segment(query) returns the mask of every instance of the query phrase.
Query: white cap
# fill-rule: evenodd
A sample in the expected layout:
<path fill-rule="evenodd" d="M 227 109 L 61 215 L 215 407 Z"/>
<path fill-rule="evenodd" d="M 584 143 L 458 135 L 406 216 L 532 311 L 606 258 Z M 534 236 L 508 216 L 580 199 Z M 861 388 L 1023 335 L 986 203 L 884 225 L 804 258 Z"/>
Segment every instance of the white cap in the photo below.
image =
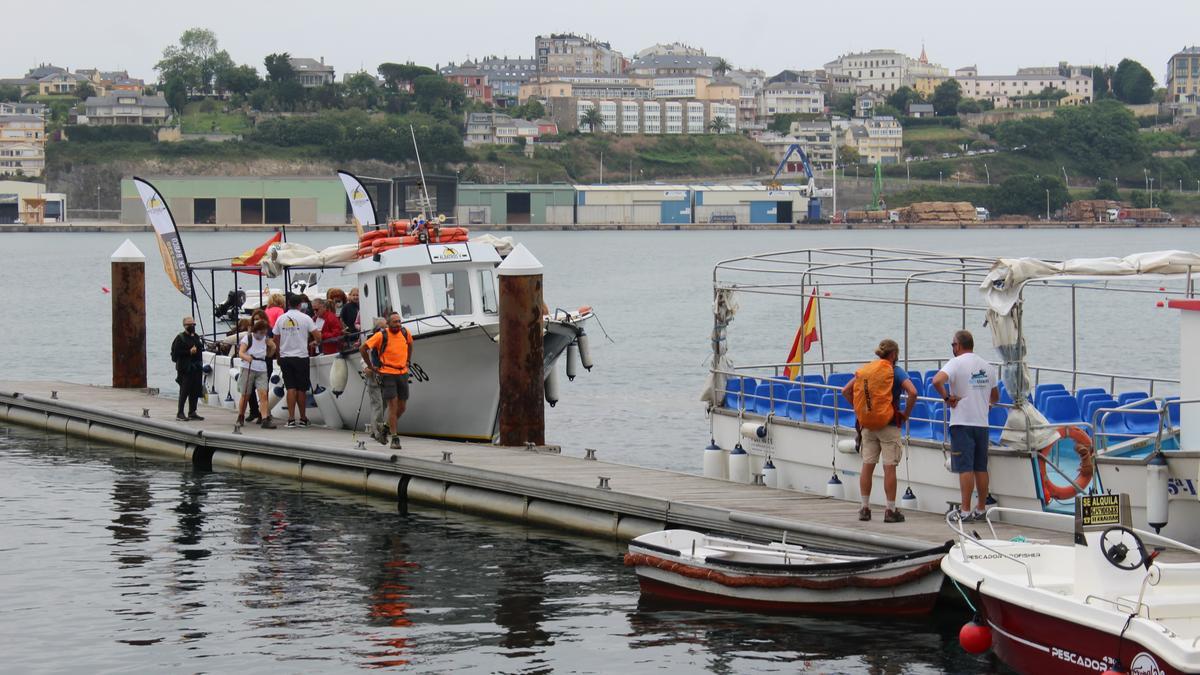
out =
<path fill-rule="evenodd" d="M 518 244 L 498 267 L 496 272 L 500 276 L 528 276 L 541 275 L 543 271 L 543 266 L 533 254 L 522 244 Z"/>
<path fill-rule="evenodd" d="M 145 262 L 145 256 L 130 239 L 126 239 L 123 243 L 111 256 L 111 262 Z"/>

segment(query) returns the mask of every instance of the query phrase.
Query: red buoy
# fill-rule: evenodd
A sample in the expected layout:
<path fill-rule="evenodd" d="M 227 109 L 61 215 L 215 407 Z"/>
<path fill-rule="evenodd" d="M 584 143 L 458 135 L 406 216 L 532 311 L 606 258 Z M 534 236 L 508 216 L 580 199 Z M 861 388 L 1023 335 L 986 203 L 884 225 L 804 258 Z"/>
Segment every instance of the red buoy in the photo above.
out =
<path fill-rule="evenodd" d="M 990 627 L 983 623 L 980 618 L 977 616 L 960 628 L 959 639 L 960 644 L 965 651 L 972 654 L 982 654 L 990 649 L 992 641 L 992 632 Z"/>
<path fill-rule="evenodd" d="M 1156 307 L 1160 308 L 1164 307 L 1164 302 L 1162 301 L 1157 301 L 1156 303 Z"/>
<path fill-rule="evenodd" d="M 1119 660 L 1116 660 L 1107 670 L 1103 671 L 1102 675 L 1126 675 L 1127 671 L 1123 667 Z"/>

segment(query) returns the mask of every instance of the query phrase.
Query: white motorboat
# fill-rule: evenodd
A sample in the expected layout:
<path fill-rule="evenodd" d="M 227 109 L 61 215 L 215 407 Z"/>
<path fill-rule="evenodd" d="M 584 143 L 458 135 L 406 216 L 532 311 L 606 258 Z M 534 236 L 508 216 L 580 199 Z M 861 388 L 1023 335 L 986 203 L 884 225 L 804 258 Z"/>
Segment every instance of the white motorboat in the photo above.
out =
<path fill-rule="evenodd" d="M 920 397 L 904 430 L 905 458 L 898 470 L 904 507 L 942 514 L 960 499 L 957 476 L 948 471 L 947 410 L 929 382 L 949 356 L 944 346 L 957 328 L 975 328 L 976 351 L 996 364 L 1001 374 L 1001 403 L 989 413 L 991 498 L 1004 507 L 1073 514 L 1075 497 L 1093 490 L 1129 493 L 1135 522 L 1191 544 L 1200 544 L 1200 419 L 1200 354 L 1192 346 L 1200 342 L 1200 302 L 1195 299 L 1195 272 L 1200 271 L 1200 255 L 1173 250 L 1115 258 L 1061 261 L 1005 259 L 904 250 L 854 248 L 801 250 L 742 257 L 720 262 L 714 269 L 714 362 L 705 392 L 714 443 L 705 452 L 705 475 L 749 481 L 758 473 L 768 485 L 858 501 L 861 461 L 854 444 L 855 413 L 838 393 L 882 337 L 894 337 L 901 344 L 901 365 L 911 375 Z M 763 325 L 774 327 L 776 353 L 782 355 L 805 305 L 814 305 L 823 330 L 812 350 L 789 361 L 763 359 Z M 1144 331 L 1175 331 L 1173 309 L 1182 312 L 1178 378 L 1158 373 L 1164 341 L 1124 341 L 1120 322 L 1138 322 Z M 875 504 L 883 500 L 882 478 L 877 471 L 871 496 Z M 1082 318 L 1099 308 L 1105 321 L 1094 328 Z M 1038 365 L 1032 346 L 1050 344 L 1038 353 L 1057 362 Z M 1081 362 L 1111 364 L 1102 370 L 1084 369 Z M 779 315 L 788 316 L 786 334 L 780 334 Z M 1040 315 L 1025 321 L 1032 302 Z"/>
<path fill-rule="evenodd" d="M 936 602 L 943 579 L 937 567 L 951 544 L 924 550 L 888 555 L 854 552 L 823 551 L 784 542 L 761 544 L 713 536 L 689 530 L 676 529 L 647 533 L 632 540 L 623 562 L 637 571 L 642 595 L 666 601 L 776 613 L 911 615 L 928 613 Z"/>
<path fill-rule="evenodd" d="M 1200 673 L 1200 550 L 1131 526 L 1129 503 L 1125 495 L 1104 494 L 1079 498 L 1077 516 L 1046 513 L 1037 517 L 1074 525 L 1074 545 L 1022 539 L 1002 540 L 991 529 L 989 537 L 980 538 L 949 517 L 958 540 L 941 562 L 943 573 L 957 585 L 979 613 L 960 633 L 960 642 L 972 653 L 992 649 L 1001 660 L 1020 673 L 1070 673 L 1125 672 L 1152 675 Z M 995 508 L 988 510 L 988 529 L 992 520 L 1011 509 Z M 1166 556 L 1182 556 L 1186 562 L 1164 562 Z"/>

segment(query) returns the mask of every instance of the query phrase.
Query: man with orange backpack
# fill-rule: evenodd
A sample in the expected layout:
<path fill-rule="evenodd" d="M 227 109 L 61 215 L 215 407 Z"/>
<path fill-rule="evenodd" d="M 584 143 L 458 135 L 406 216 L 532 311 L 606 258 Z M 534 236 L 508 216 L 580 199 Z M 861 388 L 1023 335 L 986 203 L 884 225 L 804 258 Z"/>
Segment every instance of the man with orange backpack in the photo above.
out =
<path fill-rule="evenodd" d="M 883 339 L 875 351 L 877 359 L 860 368 L 842 390 L 842 396 L 853 406 L 862 435 L 862 465 L 860 480 L 861 507 L 859 513 L 859 521 L 871 520 L 870 501 L 875 467 L 882 456 L 886 504 L 884 523 L 904 522 L 904 516 L 896 506 L 897 479 L 896 468 L 902 456 L 901 432 L 900 427 L 911 414 L 917 399 L 917 391 L 905 370 L 896 365 L 899 354 L 899 345 L 893 339 Z M 906 393 L 906 406 L 903 412 L 898 411 L 901 392 Z"/>

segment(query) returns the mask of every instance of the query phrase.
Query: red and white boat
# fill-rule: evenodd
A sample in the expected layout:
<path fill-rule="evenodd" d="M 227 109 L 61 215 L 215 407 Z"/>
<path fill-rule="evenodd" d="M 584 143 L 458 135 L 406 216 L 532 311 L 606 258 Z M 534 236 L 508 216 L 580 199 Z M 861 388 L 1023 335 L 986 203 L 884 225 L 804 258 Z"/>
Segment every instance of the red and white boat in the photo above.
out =
<path fill-rule="evenodd" d="M 1020 673 L 1076 673 L 1125 672 L 1149 675 L 1200 673 L 1200 550 L 1158 535 L 1129 527 L 1129 502 L 1124 495 L 1099 495 L 1078 498 L 1074 545 L 1028 540 L 1007 540 L 980 538 L 952 522 L 959 540 L 941 562 L 943 572 L 971 598 L 979 613 L 975 625 L 964 626 L 961 641 L 969 651 L 981 652 L 990 647 L 1008 665 Z M 990 508 L 987 528 L 998 513 L 1030 515 L 1017 509 Z M 1182 550 L 1185 562 L 1166 562 L 1158 557 L 1165 549 L 1173 559 Z M 1071 515 L 1036 514 L 1040 517 L 1071 521 Z M 1101 502 L 1091 513 L 1093 500 Z"/>
<path fill-rule="evenodd" d="M 643 596 L 662 600 L 775 613 L 910 615 L 928 613 L 933 607 L 944 579 L 937 565 L 951 545 L 887 556 L 868 553 L 823 551 L 785 543 L 757 544 L 680 529 L 652 532 L 631 540 L 624 562 L 636 570 Z"/>

